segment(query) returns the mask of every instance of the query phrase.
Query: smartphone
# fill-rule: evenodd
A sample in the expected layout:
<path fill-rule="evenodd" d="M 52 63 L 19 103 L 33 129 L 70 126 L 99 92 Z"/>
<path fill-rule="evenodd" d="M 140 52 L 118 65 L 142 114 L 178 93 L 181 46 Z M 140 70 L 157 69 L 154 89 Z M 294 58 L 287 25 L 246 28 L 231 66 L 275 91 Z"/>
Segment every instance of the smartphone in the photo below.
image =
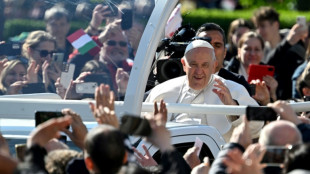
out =
<path fill-rule="evenodd" d="M 62 66 L 62 71 L 60 79 L 60 83 L 64 86 L 63 87 L 67 89 L 69 86 L 73 77 L 75 69 L 75 65 L 74 64 L 64 63 Z"/>
<path fill-rule="evenodd" d="M 64 53 L 53 53 L 52 60 L 52 61 L 58 65 L 60 68 L 62 66 L 64 57 Z"/>
<path fill-rule="evenodd" d="M 59 141 L 65 144 L 67 144 L 67 136 L 65 135 L 60 135 L 60 137 L 58 139 Z"/>
<path fill-rule="evenodd" d="M 310 101 L 310 96 L 304 96 L 303 99 L 305 102 L 308 101 Z"/>
<path fill-rule="evenodd" d="M 45 88 L 44 83 L 27 83 L 29 84 L 25 84 L 22 88 L 22 93 L 24 94 L 39 93 L 44 93 L 46 92 Z"/>
<path fill-rule="evenodd" d="M 121 120 L 120 131 L 126 134 L 140 136 L 149 136 L 151 133 L 151 128 L 149 123 L 147 119 L 141 118 L 138 116 L 137 116 L 125 114 L 121 117 Z"/>
<path fill-rule="evenodd" d="M 112 80 L 110 75 L 106 73 L 103 73 L 99 74 L 92 74 L 88 75 L 84 78 L 84 82 L 96 82 L 98 87 L 99 86 L 101 85 L 99 84 L 107 84 L 109 85 L 111 90 L 113 90 L 113 85 Z"/>
<path fill-rule="evenodd" d="M 9 56 L 14 56 L 21 55 L 21 44 L 19 43 L 3 43 L 5 44 L 0 44 L 0 56 L 4 55 Z"/>
<path fill-rule="evenodd" d="M 297 23 L 303 26 L 306 26 L 306 17 L 304 16 L 297 16 L 296 20 L 296 24 Z"/>
<path fill-rule="evenodd" d="M 42 111 L 36 111 L 35 114 L 35 125 L 36 127 L 40 124 L 50 119 L 55 118 L 63 117 L 64 115 L 63 116 L 62 112 L 58 112 Z"/>
<path fill-rule="evenodd" d="M 122 11 L 121 26 L 122 30 L 129 30 L 132 26 L 133 18 L 133 14 L 132 9 L 123 9 Z"/>
<path fill-rule="evenodd" d="M 27 145 L 25 144 L 15 144 L 15 149 L 16 155 L 20 162 L 21 160 L 23 163 L 25 155 L 27 149 Z"/>
<path fill-rule="evenodd" d="M 80 83 L 76 84 L 76 93 L 89 94 L 94 94 L 95 92 L 95 90 L 98 86 L 96 82 L 87 82 L 83 83 Z"/>
<path fill-rule="evenodd" d="M 246 110 L 246 114 L 247 120 L 252 121 L 250 120 L 257 121 L 272 121 L 277 120 L 277 113 L 273 108 L 264 106 L 247 106 Z"/>
<path fill-rule="evenodd" d="M 249 84 L 252 80 L 257 80 L 258 78 L 261 82 L 262 81 L 264 76 L 268 75 L 270 76 L 274 76 L 274 72 L 275 70 L 274 66 L 266 65 L 255 65 L 251 64 L 249 67 L 249 71 L 248 73 L 249 75 L 248 80 Z"/>
<path fill-rule="evenodd" d="M 284 163 L 285 157 L 288 152 L 289 149 L 287 147 L 283 146 L 266 146 L 266 151 L 263 158 L 261 162 L 262 163 L 266 164 L 268 166 L 279 166 Z"/>
<path fill-rule="evenodd" d="M 250 90 L 251 96 L 254 96 L 256 93 L 256 84 L 250 84 L 249 87 L 250 85 Z"/>

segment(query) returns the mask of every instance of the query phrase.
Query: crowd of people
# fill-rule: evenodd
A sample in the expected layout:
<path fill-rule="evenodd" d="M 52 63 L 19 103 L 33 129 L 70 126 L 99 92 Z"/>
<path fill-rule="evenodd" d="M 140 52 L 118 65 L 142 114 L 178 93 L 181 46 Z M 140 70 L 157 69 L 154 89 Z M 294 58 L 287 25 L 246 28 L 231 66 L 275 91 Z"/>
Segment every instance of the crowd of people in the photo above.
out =
<path fill-rule="evenodd" d="M 30 135 L 27 141 L 27 151 L 24 158 L 17 160 L 9 154 L 7 144 L 2 136 L 0 144 L 0 173 L 162 173 L 273 173 L 289 173 L 297 169 L 310 173 L 308 162 L 309 157 L 310 119 L 306 113 L 295 113 L 285 100 L 294 99 L 298 101 L 308 101 L 310 94 L 310 83 L 309 62 L 310 48 L 308 32 L 310 27 L 297 23 L 291 29 L 280 30 L 279 12 L 270 7 L 262 7 L 255 11 L 252 20 L 254 25 L 243 19 L 236 19 L 231 23 L 227 40 L 224 31 L 217 23 L 205 23 L 197 29 L 195 39 L 186 46 L 183 57 L 179 59 L 186 75 L 162 82 L 147 92 L 145 102 L 154 103 L 154 113 L 144 116 L 150 125 L 152 134 L 146 136 L 146 140 L 158 147 L 162 155 L 160 162 L 153 160 L 146 148 L 144 155 L 131 145 L 127 134 L 120 130 L 120 124 L 114 110 L 114 101 L 124 99 L 133 62 L 144 27 L 143 20 L 133 15 L 132 27 L 126 28 L 121 14 L 113 16 L 110 7 L 101 4 L 94 7 L 89 25 L 84 30 L 101 49 L 94 54 L 89 52 L 84 55 L 67 40 L 70 28 L 70 18 L 67 10 L 59 5 L 45 11 L 46 31 L 40 30 L 31 32 L 23 43 L 21 55 L 13 58 L 2 56 L 0 63 L 0 95 L 7 95 L 45 92 L 56 93 L 63 99 L 76 99 L 93 98 L 97 103 L 90 103 L 90 109 L 99 125 L 88 132 L 80 116 L 70 109 L 63 109 L 64 117 L 50 120 L 38 126 Z M 227 142 L 211 165 L 207 157 L 203 162 L 199 160 L 196 147 L 189 149 L 183 157 L 171 143 L 169 131 L 165 126 L 167 121 L 192 124 L 205 124 L 215 127 Z M 168 113 L 165 102 L 171 103 L 224 105 L 246 105 L 271 107 L 279 115 L 277 121 L 257 121 L 247 120 L 245 116 L 179 113 Z M 261 161 L 269 146 L 287 149 L 281 166 L 269 166 Z M 267 75 L 262 78 L 249 81 L 249 65 L 269 65 L 275 68 L 274 76 Z M 76 92 L 77 85 L 85 82 L 96 82 L 98 86 L 92 95 Z M 83 153 L 72 150 L 57 139 L 60 130 L 65 133 Z M 62 84 L 62 73 L 69 63 L 75 67 L 69 86 Z M 134 9 L 137 5 L 124 2 L 118 6 L 119 10 Z M 55 55 L 62 55 L 60 63 L 55 60 Z M 65 128 L 70 124 L 72 132 Z M 155 171 L 149 170 L 150 166 L 155 167 Z M 155 57 L 154 64 L 161 57 Z"/>

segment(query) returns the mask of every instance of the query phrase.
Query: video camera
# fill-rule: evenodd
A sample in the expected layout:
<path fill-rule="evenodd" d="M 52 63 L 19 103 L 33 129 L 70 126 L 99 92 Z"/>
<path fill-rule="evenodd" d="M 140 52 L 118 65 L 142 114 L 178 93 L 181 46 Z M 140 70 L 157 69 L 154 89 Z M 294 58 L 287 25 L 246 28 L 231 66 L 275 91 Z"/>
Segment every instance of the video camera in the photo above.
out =
<path fill-rule="evenodd" d="M 184 25 L 186 26 L 181 26 L 175 33 L 172 37 L 171 39 L 166 38 L 162 40 L 158 47 L 156 51 L 161 53 L 161 55 L 163 51 L 164 55 L 170 57 L 167 59 L 158 59 L 156 63 L 157 71 L 156 78 L 159 83 L 161 83 L 167 80 L 184 75 L 185 73 L 183 70 L 183 66 L 181 62 L 181 59 L 184 55 L 185 50 L 187 46 L 191 41 L 196 40 L 204 40 L 210 42 L 211 42 L 211 38 L 207 37 L 195 37 L 195 30 L 191 27 L 188 25 Z"/>

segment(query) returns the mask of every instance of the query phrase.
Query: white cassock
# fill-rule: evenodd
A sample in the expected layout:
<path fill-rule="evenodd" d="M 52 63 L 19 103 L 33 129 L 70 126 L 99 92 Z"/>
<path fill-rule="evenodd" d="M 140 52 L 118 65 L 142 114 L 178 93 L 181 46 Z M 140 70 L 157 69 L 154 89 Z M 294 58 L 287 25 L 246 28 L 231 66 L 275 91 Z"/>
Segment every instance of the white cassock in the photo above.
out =
<path fill-rule="evenodd" d="M 152 89 L 145 102 L 150 102 L 159 101 L 162 99 L 167 103 L 201 104 L 220 105 L 224 105 L 218 96 L 213 91 L 215 82 L 215 78 L 221 80 L 229 90 L 233 99 L 238 101 L 239 105 L 251 105 L 258 106 L 257 102 L 250 96 L 245 88 L 241 85 L 235 82 L 228 80 L 226 80 L 218 75 L 212 74 L 209 81 L 208 85 L 204 89 L 199 91 L 191 89 L 188 84 L 187 75 L 183 76 L 172 79 L 158 85 Z M 168 120 L 172 121 L 195 124 L 204 124 L 212 126 L 216 128 L 223 136 L 227 142 L 231 136 L 234 127 L 238 126 L 242 121 L 241 117 L 231 123 L 230 119 L 227 119 L 226 115 L 198 114 L 191 114 L 189 115 L 185 113 L 183 114 L 170 113 L 168 116 Z M 252 138 L 258 138 L 261 129 L 264 123 L 259 121 L 250 121 L 250 129 Z"/>

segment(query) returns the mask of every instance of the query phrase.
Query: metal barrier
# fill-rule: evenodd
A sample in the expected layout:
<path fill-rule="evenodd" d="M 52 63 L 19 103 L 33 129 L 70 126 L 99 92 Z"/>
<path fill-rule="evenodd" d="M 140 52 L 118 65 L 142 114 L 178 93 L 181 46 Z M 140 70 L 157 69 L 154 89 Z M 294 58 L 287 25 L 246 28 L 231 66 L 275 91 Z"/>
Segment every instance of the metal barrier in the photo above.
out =
<path fill-rule="evenodd" d="M 91 101 L 79 100 L 57 100 L 35 99 L 0 98 L 0 118 L 19 119 L 34 119 L 34 111 L 59 111 L 64 108 L 70 108 L 81 115 L 84 121 L 94 121 L 93 117 L 90 111 L 88 103 Z M 245 113 L 246 106 L 239 106 L 217 105 L 190 104 L 185 104 L 167 103 L 167 108 L 170 113 L 200 113 L 211 114 L 234 115 L 241 115 Z M 300 102 L 298 103 L 290 103 L 295 112 L 299 112 L 306 111 L 310 111 L 310 102 Z M 153 112 L 153 103 L 143 103 L 141 112 Z M 118 100 L 115 104 L 116 113 L 119 114 L 124 111 L 123 102 L 118 102 Z M 130 110 L 126 110 L 126 112 L 131 112 Z"/>

